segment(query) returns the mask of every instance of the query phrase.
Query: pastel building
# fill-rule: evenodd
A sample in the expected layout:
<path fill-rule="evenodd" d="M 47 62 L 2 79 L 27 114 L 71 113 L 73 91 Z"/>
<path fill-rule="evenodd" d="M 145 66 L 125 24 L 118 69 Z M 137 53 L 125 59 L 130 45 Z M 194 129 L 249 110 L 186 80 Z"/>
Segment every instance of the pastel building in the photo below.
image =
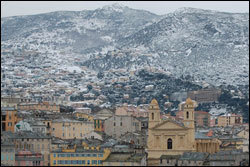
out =
<path fill-rule="evenodd" d="M 40 153 L 36 153 L 29 151 L 19 151 L 15 156 L 15 166 L 44 166 L 44 156 Z"/>
<path fill-rule="evenodd" d="M 231 114 L 224 114 L 226 115 L 219 116 L 218 119 L 218 125 L 216 126 L 224 126 L 222 127 L 226 126 L 233 125 L 238 125 L 243 123 L 243 117 L 241 115 Z"/>
<path fill-rule="evenodd" d="M 107 119 L 114 115 L 114 113 L 112 111 L 105 109 L 100 111 L 94 116 L 94 127 L 95 131 L 99 132 L 103 132 L 105 131 L 105 127 L 104 124 Z"/>
<path fill-rule="evenodd" d="M 51 137 L 41 133 L 37 133 L 29 131 L 19 131 L 18 133 L 6 132 L 3 133 L 4 136 L 14 142 L 16 152 L 23 151 L 29 151 L 37 153 L 41 153 L 44 157 L 44 166 L 48 166 L 49 164 L 49 157 L 51 145 Z"/>
<path fill-rule="evenodd" d="M 94 131 L 94 124 L 93 122 L 85 121 L 81 121 L 69 119 L 55 119 L 57 120 L 53 120 L 51 126 L 52 131 L 51 132 L 52 136 L 57 137 L 63 139 L 74 139 L 74 138 L 78 139 L 82 139 L 84 135 Z"/>
<path fill-rule="evenodd" d="M 51 166 L 103 166 L 103 162 L 109 155 L 111 151 L 109 149 L 98 147 L 100 146 L 94 147 L 89 146 L 84 143 L 83 142 L 81 146 L 78 146 L 74 145 L 73 147 L 63 148 L 58 149 L 51 152 L 50 157 L 50 162 Z"/>

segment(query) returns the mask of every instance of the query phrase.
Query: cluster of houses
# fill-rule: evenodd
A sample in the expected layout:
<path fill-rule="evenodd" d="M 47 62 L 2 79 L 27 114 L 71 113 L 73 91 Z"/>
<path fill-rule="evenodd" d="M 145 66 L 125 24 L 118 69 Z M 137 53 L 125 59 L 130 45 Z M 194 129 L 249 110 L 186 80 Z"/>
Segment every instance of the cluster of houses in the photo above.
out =
<path fill-rule="evenodd" d="M 150 104 L 146 104 L 137 106 L 125 104 L 117 106 L 115 110 L 107 108 L 102 108 L 98 111 L 93 111 L 89 108 L 82 107 L 80 102 L 71 104 L 75 112 L 60 112 L 58 105 L 47 102 L 35 103 L 31 100 L 27 98 L 1 97 L 1 104 L 1 165 L 30 166 L 56 166 L 67 165 L 90 166 L 144 166 L 148 165 L 147 153 L 149 113 Z M 249 123 L 242 124 L 242 116 L 232 114 L 219 117 L 217 124 L 211 126 L 207 114 L 202 111 L 195 111 L 195 123 L 196 139 L 211 141 L 215 139 L 220 143 L 216 152 L 210 152 L 208 148 L 201 154 L 194 152 L 188 152 L 182 155 L 169 157 L 168 155 L 162 155 L 159 166 L 178 165 L 208 165 L 213 166 L 222 164 L 235 165 L 247 165 L 249 153 Z M 180 104 L 179 112 L 174 116 L 167 114 L 161 113 L 161 119 L 165 120 L 170 119 L 174 121 L 179 121 L 183 120 L 183 111 Z"/>

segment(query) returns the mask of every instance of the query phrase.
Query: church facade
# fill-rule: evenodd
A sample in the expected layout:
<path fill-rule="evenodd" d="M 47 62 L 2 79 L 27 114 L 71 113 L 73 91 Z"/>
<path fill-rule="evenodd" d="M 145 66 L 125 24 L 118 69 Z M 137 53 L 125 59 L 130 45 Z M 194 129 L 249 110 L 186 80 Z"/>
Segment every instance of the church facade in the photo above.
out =
<path fill-rule="evenodd" d="M 184 108 L 184 118 L 183 122 L 178 122 L 174 120 L 170 119 L 165 120 L 161 120 L 160 115 L 160 109 L 157 101 L 154 99 L 151 101 L 149 109 L 149 118 L 148 139 L 147 145 L 148 159 L 148 165 L 157 165 L 161 156 L 164 155 L 180 155 L 186 152 L 195 152 L 196 150 L 195 134 L 194 113 L 194 104 L 192 100 L 188 98 L 185 103 Z"/>

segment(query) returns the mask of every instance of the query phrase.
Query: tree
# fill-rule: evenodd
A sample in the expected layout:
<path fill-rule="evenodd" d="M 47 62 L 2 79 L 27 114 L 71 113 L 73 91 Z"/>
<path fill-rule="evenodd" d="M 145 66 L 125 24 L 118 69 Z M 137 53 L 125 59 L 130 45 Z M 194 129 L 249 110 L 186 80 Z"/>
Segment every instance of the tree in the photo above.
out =
<path fill-rule="evenodd" d="M 103 72 L 99 72 L 97 75 L 98 80 L 99 79 L 102 79 L 104 76 Z"/>
<path fill-rule="evenodd" d="M 93 86 L 91 85 L 87 85 L 87 87 L 89 91 L 92 90 Z"/>

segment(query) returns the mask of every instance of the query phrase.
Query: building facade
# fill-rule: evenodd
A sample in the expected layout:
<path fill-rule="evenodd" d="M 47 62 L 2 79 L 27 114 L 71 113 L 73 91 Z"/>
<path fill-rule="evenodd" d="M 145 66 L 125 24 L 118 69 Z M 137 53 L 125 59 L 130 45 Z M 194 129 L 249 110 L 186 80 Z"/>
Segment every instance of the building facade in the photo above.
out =
<path fill-rule="evenodd" d="M 52 136 L 57 137 L 63 139 L 82 139 L 84 135 L 94 131 L 94 124 L 93 122 L 85 121 L 80 121 L 68 119 L 56 119 L 58 120 L 53 120 L 51 126 L 52 131 L 51 132 Z"/>
<path fill-rule="evenodd" d="M 212 89 L 204 89 L 196 91 L 192 91 L 188 92 L 187 96 L 193 100 L 197 101 L 198 103 L 202 103 L 217 102 L 219 97 L 221 94 L 221 90 L 214 89 L 210 88 Z"/>
<path fill-rule="evenodd" d="M 56 150 L 52 151 L 50 155 L 50 162 L 51 166 L 103 166 L 103 162 L 109 155 L 111 151 L 108 149 L 97 147 L 81 146 L 77 146 L 75 144 L 73 148 L 63 148 Z"/>
<path fill-rule="evenodd" d="M 141 131 L 141 122 L 136 118 L 132 116 L 120 115 L 115 115 L 106 120 L 104 124 L 105 128 L 105 132 L 106 134 L 115 138 L 119 138 L 122 135 L 128 132 L 132 132 Z"/>
<path fill-rule="evenodd" d="M 55 104 L 51 104 L 48 102 L 45 102 L 41 103 L 22 103 L 18 104 L 18 109 L 21 110 L 25 110 L 40 111 L 46 111 L 55 112 L 59 113 L 60 111 L 60 106 L 54 103 Z"/>
<path fill-rule="evenodd" d="M 13 107 L 1 107 L 1 132 L 4 131 L 9 131 L 14 132 L 14 129 L 15 125 L 19 120 L 17 116 L 17 110 Z"/>
<path fill-rule="evenodd" d="M 42 154 L 40 153 L 36 153 L 29 151 L 19 151 L 15 156 L 15 166 L 44 166 L 44 158 Z"/>
<path fill-rule="evenodd" d="M 210 114 L 208 112 L 202 111 L 195 111 L 195 126 L 201 126 L 210 127 Z"/>
<path fill-rule="evenodd" d="M 14 166 L 15 164 L 15 146 L 12 142 L 8 141 L 9 142 L 5 141 L 1 141 L 1 166 Z"/>
<path fill-rule="evenodd" d="M 16 152 L 23 151 L 29 151 L 37 153 L 41 153 L 44 157 L 44 165 L 47 166 L 49 165 L 49 156 L 51 149 L 51 137 L 43 134 L 41 133 L 37 133 L 29 131 L 23 131 L 21 132 L 15 133 L 9 132 L 5 132 L 4 135 L 11 140 L 12 140 L 15 146 L 15 148 Z"/>
<path fill-rule="evenodd" d="M 228 115 L 223 115 L 218 117 L 218 122 L 217 126 L 221 126 L 223 127 L 233 125 L 238 125 L 243 123 L 243 117 L 241 115 L 231 114 L 226 114 Z"/>
<path fill-rule="evenodd" d="M 160 111 L 158 103 L 154 98 L 151 102 L 149 109 L 149 121 L 148 138 L 147 142 L 148 158 L 148 165 L 159 165 L 160 161 L 160 157 L 163 155 L 180 155 L 186 152 L 194 152 L 196 149 L 195 136 L 194 113 L 194 104 L 189 97 L 186 101 L 184 108 L 184 116 L 183 123 L 178 122 L 171 119 L 163 120 L 160 119 Z"/>

